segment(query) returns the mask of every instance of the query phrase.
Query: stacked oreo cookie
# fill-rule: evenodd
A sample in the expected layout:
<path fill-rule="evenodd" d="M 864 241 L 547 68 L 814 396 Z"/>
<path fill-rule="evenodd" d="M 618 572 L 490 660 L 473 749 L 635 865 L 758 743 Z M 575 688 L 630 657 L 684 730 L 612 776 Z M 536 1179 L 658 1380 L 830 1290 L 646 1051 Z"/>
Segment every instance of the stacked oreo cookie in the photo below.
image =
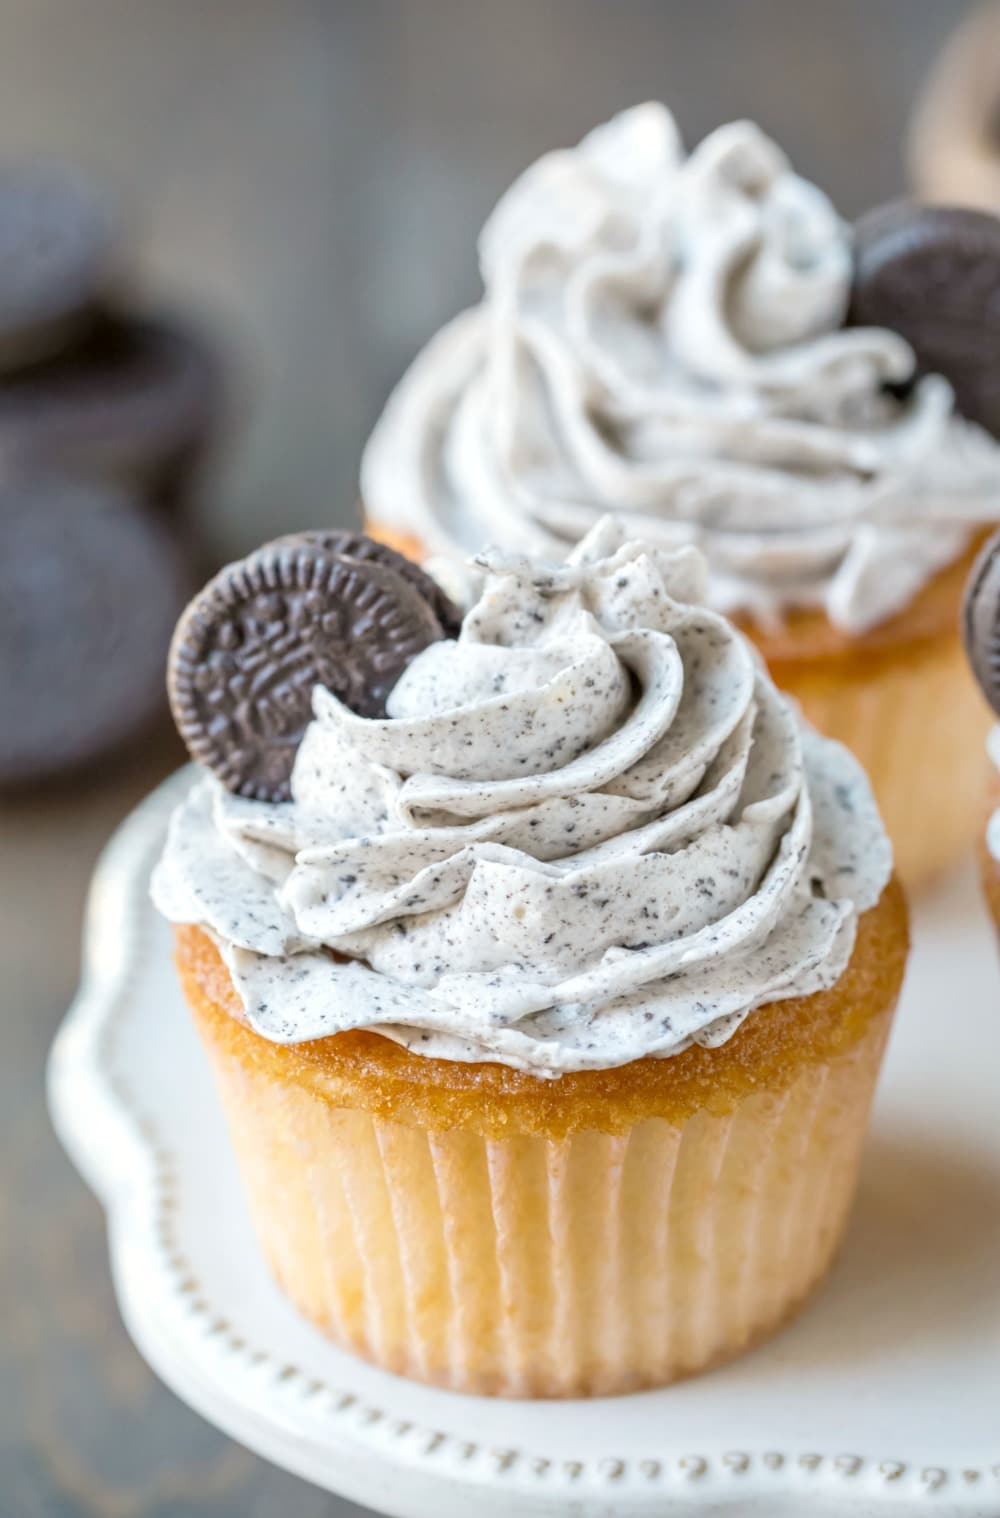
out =
<path fill-rule="evenodd" d="M 195 580 L 185 509 L 216 428 L 220 398 L 219 372 L 213 352 L 197 332 L 175 319 L 134 311 L 124 297 L 124 267 L 115 219 L 103 197 L 81 176 L 50 167 L 12 166 L 0 169 L 0 705 L 0 787 L 34 782 L 95 760 L 149 727 L 161 710 L 162 676 L 171 630 Z"/>
<path fill-rule="evenodd" d="M 433 579 L 395 550 L 366 536 L 342 530 L 302 532 L 268 543 L 244 560 L 228 565 L 192 600 L 178 624 L 170 650 L 168 686 L 175 722 L 193 757 L 238 795 L 273 803 L 288 801 L 294 758 L 312 715 L 312 693 L 317 684 L 331 691 L 360 716 L 384 717 L 387 697 L 407 665 L 429 644 L 459 635 L 461 614 Z"/>

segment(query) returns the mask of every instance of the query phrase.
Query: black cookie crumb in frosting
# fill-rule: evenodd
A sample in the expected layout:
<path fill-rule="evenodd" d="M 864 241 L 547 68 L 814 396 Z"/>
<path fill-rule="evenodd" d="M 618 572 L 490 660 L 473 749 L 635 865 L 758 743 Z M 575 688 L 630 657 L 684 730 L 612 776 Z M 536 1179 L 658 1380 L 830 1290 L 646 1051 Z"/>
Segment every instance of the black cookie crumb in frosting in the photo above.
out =
<path fill-rule="evenodd" d="M 49 164 L 11 164 L 0 167 L 0 369 L 11 369 L 46 357 L 70 339 L 78 336 L 107 290 L 115 263 L 115 225 L 107 205 L 85 178 Z"/>
<path fill-rule="evenodd" d="M 297 749 L 311 716 L 312 690 L 318 684 L 330 690 L 361 716 L 384 716 L 386 698 L 404 669 L 422 649 L 446 636 L 435 596 L 424 590 L 425 575 L 387 548 L 370 554 L 366 541 L 349 534 L 303 534 L 274 541 L 220 572 L 186 610 L 177 627 L 170 653 L 168 687 L 176 724 L 193 757 L 213 771 L 232 792 L 254 799 L 275 802 L 289 799 L 291 773 Z M 458 615 L 449 606 L 445 620 L 452 626 Z"/>
<path fill-rule="evenodd" d="M 1000 532 L 988 541 L 973 567 L 966 589 L 962 614 L 962 630 L 971 667 L 986 699 L 995 713 L 1000 717 Z"/>
<path fill-rule="evenodd" d="M 959 412 L 1000 438 L 1000 301 L 1000 219 L 987 213 L 959 207 L 927 206 L 901 200 L 869 212 L 857 222 L 853 286 L 848 320 L 851 325 L 891 328 L 905 338 L 913 348 L 920 372 L 942 374 L 952 383 Z"/>
<path fill-rule="evenodd" d="M 90 762 L 137 735 L 164 710 L 162 671 L 173 625 L 191 590 L 192 578 L 177 544 L 163 523 L 122 493 L 108 487 L 51 479 L 5 484 L 0 493 L 3 550 L 0 565 L 0 785 L 33 783 Z"/>

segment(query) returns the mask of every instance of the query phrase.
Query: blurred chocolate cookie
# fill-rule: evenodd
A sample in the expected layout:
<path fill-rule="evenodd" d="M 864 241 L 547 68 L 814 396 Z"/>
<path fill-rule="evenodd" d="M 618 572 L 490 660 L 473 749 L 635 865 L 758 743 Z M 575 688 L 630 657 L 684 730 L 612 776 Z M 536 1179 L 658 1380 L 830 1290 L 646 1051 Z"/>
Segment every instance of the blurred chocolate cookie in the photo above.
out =
<path fill-rule="evenodd" d="M 53 165 L 0 165 L 0 373 L 42 360 L 80 337 L 88 327 L 99 302 L 107 295 L 116 272 L 116 226 L 107 203 L 84 177 Z"/>
<path fill-rule="evenodd" d="M 169 656 L 168 688 L 175 721 L 192 757 L 213 771 L 228 789 L 246 797 L 271 802 L 287 801 L 295 755 L 311 716 L 313 687 L 323 685 L 363 717 L 383 716 L 387 695 L 413 657 L 446 634 L 437 610 L 440 592 L 426 576 L 403 573 L 392 550 L 368 553 L 368 540 L 349 533 L 303 534 L 268 543 L 246 559 L 224 568 L 191 603 L 178 624 Z"/>
<path fill-rule="evenodd" d="M 166 525 L 124 495 L 105 487 L 53 479 L 38 479 L 0 487 L 0 785 L 41 780 L 95 760 L 141 732 L 163 709 L 163 678 L 172 628 L 191 588 L 185 563 Z"/>
<path fill-rule="evenodd" d="M 959 412 L 1000 437 L 1000 219 L 987 213 L 959 207 L 928 206 L 902 201 L 870 211 L 856 226 L 855 262 L 849 318 L 851 325 L 884 327 L 900 333 L 913 348 L 920 372 L 942 374 L 952 383 Z"/>
<path fill-rule="evenodd" d="M 973 567 L 966 587 L 962 615 L 962 630 L 969 661 L 984 696 L 994 712 L 1000 716 L 1000 533 L 996 533 L 986 544 Z"/>
<path fill-rule="evenodd" d="M 206 447 L 220 408 L 220 375 L 213 353 L 195 331 L 173 320 L 106 317 L 84 343 L 62 357 L 18 374 L 0 378 L 0 470 L 9 473 L 44 469 L 115 480 L 160 502 L 175 500 Z"/>

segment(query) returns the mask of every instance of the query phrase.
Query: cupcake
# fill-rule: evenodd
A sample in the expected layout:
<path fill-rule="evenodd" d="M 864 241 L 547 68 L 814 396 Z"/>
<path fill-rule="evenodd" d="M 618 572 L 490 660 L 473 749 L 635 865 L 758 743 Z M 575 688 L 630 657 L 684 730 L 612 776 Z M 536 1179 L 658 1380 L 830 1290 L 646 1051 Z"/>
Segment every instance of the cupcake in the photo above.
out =
<path fill-rule="evenodd" d="M 774 685 L 742 633 L 704 603 L 704 563 L 697 551 L 627 540 L 621 523 L 605 519 L 560 563 L 494 549 L 467 569 L 464 618 L 414 565 L 364 538 L 328 532 L 283 540 L 222 571 L 185 613 L 172 646 L 170 686 L 179 728 L 203 769 L 173 818 L 152 893 L 176 932 L 176 969 L 216 1079 L 262 1249 L 279 1284 L 301 1313 L 342 1346 L 392 1371 L 463 1392 L 524 1397 L 590 1396 L 661 1385 L 736 1355 L 784 1323 L 822 1279 L 845 1229 L 873 1090 L 907 956 L 906 908 L 871 790 L 854 756 L 808 728 Z"/>
<path fill-rule="evenodd" d="M 541 158 L 502 198 L 480 237 L 484 299 L 435 336 L 393 393 L 364 453 L 362 493 L 370 531 L 416 557 L 474 553 L 484 542 L 559 557 L 610 510 L 633 535 L 666 548 L 695 543 L 709 556 L 709 605 L 738 620 L 815 725 L 851 746 L 870 774 L 905 882 L 919 883 L 946 867 L 974 837 L 982 788 L 982 711 L 965 667 L 957 625 L 961 589 L 980 533 L 1000 517 L 1000 407 L 990 295 L 1000 276 L 1000 221 L 900 204 L 847 227 L 819 190 L 796 175 L 778 147 L 747 121 L 721 127 L 686 157 L 667 110 L 650 103 L 623 114 L 569 150 Z M 946 799 L 938 781 L 944 771 L 957 777 Z"/>

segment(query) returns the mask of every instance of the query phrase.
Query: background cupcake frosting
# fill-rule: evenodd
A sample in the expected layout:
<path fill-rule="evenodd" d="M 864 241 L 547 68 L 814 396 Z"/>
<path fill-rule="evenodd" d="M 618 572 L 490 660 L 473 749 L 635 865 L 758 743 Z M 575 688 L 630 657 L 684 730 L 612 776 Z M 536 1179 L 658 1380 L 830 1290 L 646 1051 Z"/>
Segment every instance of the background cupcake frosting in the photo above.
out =
<path fill-rule="evenodd" d="M 760 668 L 746 639 L 716 613 L 697 604 L 704 586 L 701 556 L 625 542 L 620 525 L 606 518 L 560 567 L 492 551 L 479 559 L 482 584 L 458 639 L 434 643 L 415 659 L 391 693 L 387 721 L 360 718 L 320 686 L 293 774 L 291 804 L 274 806 L 234 797 L 210 779 L 197 785 L 176 817 L 153 889 L 167 917 L 213 930 L 254 1030 L 277 1042 L 293 1042 L 370 1027 L 424 1053 L 462 1060 L 489 1059 L 547 1076 L 725 1041 L 755 1005 L 832 986 L 849 960 L 858 914 L 876 903 L 891 872 L 891 852 L 861 767 L 844 749 L 809 732 Z"/>
<path fill-rule="evenodd" d="M 371 520 L 417 537 L 430 552 L 472 552 L 484 541 L 561 553 L 610 508 L 621 514 L 630 532 L 668 544 L 699 542 L 711 557 L 711 603 L 726 612 L 748 611 L 766 623 L 791 606 L 818 607 L 842 630 L 859 633 L 898 612 L 933 575 L 963 550 L 975 525 L 996 517 L 1000 451 L 984 430 L 956 415 L 951 386 L 938 374 L 914 378 L 914 355 L 903 338 L 884 329 L 845 327 L 851 284 L 852 235 L 821 191 L 795 174 L 781 150 L 748 121 L 721 127 L 686 157 L 673 119 L 661 105 L 646 104 L 615 118 L 570 150 L 547 154 L 518 179 L 496 207 L 479 240 L 485 299 L 434 337 L 393 394 L 365 452 L 361 485 Z"/>

